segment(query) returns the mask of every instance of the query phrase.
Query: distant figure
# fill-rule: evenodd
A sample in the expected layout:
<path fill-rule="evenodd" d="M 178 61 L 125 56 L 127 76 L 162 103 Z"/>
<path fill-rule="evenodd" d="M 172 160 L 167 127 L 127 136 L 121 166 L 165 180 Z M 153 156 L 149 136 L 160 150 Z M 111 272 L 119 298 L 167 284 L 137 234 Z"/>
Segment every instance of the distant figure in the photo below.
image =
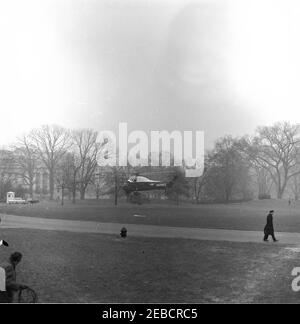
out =
<path fill-rule="evenodd" d="M 15 252 L 10 255 L 10 256 L 9 260 L 3 264 L 1 264 L 1 268 L 4 269 L 5 273 L 5 285 L 6 291 L 0 291 L 0 303 L 13 303 L 14 299 L 14 294 L 20 290 L 26 288 L 27 286 L 20 284 L 16 282 L 16 266 L 20 263 L 22 258 L 22 254 L 19 252 Z"/>
<path fill-rule="evenodd" d="M 274 232 L 273 221 L 273 216 L 274 210 L 271 210 L 268 215 L 267 218 L 267 223 L 264 229 L 264 241 L 268 241 L 268 236 L 271 235 L 274 242 L 275 242 L 279 241 L 275 238 Z"/>
<path fill-rule="evenodd" d="M 289 206 L 291 205 L 291 201 L 290 197 L 288 202 Z"/>
<path fill-rule="evenodd" d="M 120 236 L 123 238 L 126 238 L 127 236 L 127 229 L 124 227 L 123 227 L 120 232 Z"/>

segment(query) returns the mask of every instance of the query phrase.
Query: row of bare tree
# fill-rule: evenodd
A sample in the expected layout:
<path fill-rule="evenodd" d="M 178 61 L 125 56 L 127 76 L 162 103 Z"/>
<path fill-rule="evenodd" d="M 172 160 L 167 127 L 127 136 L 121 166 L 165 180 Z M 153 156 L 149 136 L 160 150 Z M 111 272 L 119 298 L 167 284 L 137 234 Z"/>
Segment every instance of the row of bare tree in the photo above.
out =
<path fill-rule="evenodd" d="M 33 130 L 18 140 L 14 147 L 15 164 L 19 173 L 29 187 L 30 196 L 32 195 L 34 186 L 36 173 L 42 168 L 46 169 L 49 176 L 49 183 L 50 199 L 53 199 L 56 182 L 61 188 L 68 187 L 72 192 L 75 200 L 76 191 L 79 190 L 81 199 L 84 199 L 87 186 L 91 181 L 97 166 L 97 157 L 102 145 L 97 140 L 98 133 L 90 129 L 83 129 L 71 131 L 59 126 L 53 125 L 46 125 Z"/>
<path fill-rule="evenodd" d="M 202 177 L 194 180 L 194 195 L 197 202 L 201 197 L 212 198 L 218 200 L 227 201 L 231 200 L 235 197 L 242 199 L 246 199 L 251 197 L 253 190 L 253 185 L 257 185 L 258 197 L 267 197 L 273 185 L 276 191 L 276 195 L 278 199 L 282 198 L 288 186 L 294 194 L 295 200 L 299 196 L 300 156 L 300 125 L 286 122 L 281 122 L 270 126 L 258 127 L 254 136 L 245 136 L 241 138 L 234 138 L 230 136 L 226 136 L 217 141 L 213 150 L 207 152 L 205 162 L 205 168 Z"/>
<path fill-rule="evenodd" d="M 250 199 L 253 195 L 253 186 L 257 185 L 259 197 L 267 196 L 273 186 L 276 190 L 277 198 L 282 198 L 288 185 L 293 190 L 296 199 L 298 197 L 300 188 L 300 125 L 282 122 L 269 126 L 259 127 L 254 135 L 235 138 L 227 135 L 216 142 L 214 148 L 206 153 L 204 173 L 201 177 L 190 179 L 181 179 L 173 190 L 177 196 L 181 195 L 192 196 L 198 203 L 202 200 L 228 201 L 235 199 Z M 80 198 L 84 199 L 87 188 L 94 178 L 99 155 L 104 144 L 97 141 L 98 133 L 90 129 L 70 130 L 57 126 L 46 125 L 33 130 L 18 140 L 14 147 L 14 160 L 19 174 L 28 185 L 30 194 L 32 195 L 35 181 L 35 176 L 39 168 L 46 168 L 49 178 L 50 200 L 54 197 L 55 183 L 59 185 L 61 189 L 68 188 L 75 202 L 76 193 L 80 192 Z M 111 179 L 112 190 L 120 190 L 121 184 L 129 174 L 129 171 L 112 168 L 112 172 L 105 177 Z"/>

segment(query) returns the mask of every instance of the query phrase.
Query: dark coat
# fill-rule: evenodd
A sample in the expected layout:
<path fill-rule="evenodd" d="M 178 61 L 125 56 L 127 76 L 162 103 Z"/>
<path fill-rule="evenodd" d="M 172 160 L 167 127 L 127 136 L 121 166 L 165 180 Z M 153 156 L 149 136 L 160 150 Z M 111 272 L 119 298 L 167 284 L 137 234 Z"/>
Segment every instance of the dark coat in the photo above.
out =
<path fill-rule="evenodd" d="M 269 213 L 267 217 L 267 224 L 265 225 L 264 232 L 266 234 L 270 234 L 274 233 L 273 221 L 273 217 L 272 214 Z"/>

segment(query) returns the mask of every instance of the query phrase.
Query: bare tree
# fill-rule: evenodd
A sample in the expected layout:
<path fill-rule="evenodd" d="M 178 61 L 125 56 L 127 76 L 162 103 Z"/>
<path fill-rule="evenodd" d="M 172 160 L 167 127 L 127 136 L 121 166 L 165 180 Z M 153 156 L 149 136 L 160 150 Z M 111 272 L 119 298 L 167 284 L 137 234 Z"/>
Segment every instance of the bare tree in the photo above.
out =
<path fill-rule="evenodd" d="M 300 194 L 300 174 L 296 174 L 298 175 L 293 176 L 291 180 L 290 188 L 294 196 L 294 200 L 297 201 L 299 200 Z"/>
<path fill-rule="evenodd" d="M 250 174 L 249 176 L 250 166 L 248 162 L 241 153 L 239 147 L 239 141 L 229 136 L 220 139 L 216 142 L 215 147 L 208 155 L 206 166 L 207 167 L 206 174 L 206 178 L 205 191 L 207 196 L 216 200 L 228 202 L 234 198 L 238 197 L 244 199 L 249 198 L 250 192 L 249 186 L 250 182 Z"/>
<path fill-rule="evenodd" d="M 98 164 L 97 163 L 98 155 L 102 146 L 97 141 L 98 133 L 92 130 L 88 129 L 83 129 L 81 130 L 77 130 L 72 133 L 73 148 L 78 157 L 78 170 L 77 174 L 79 183 L 80 199 L 84 199 L 86 191 L 88 185 L 92 183 L 93 181 L 94 174 Z"/>
<path fill-rule="evenodd" d="M 183 196 L 185 197 L 189 197 L 189 185 L 188 178 L 185 177 L 184 174 L 180 168 L 175 168 L 174 173 L 175 171 L 175 176 L 171 177 L 174 178 L 171 180 L 172 184 L 166 190 L 166 194 L 168 198 L 173 199 L 176 203 L 178 206 L 180 202 L 180 198 Z"/>
<path fill-rule="evenodd" d="M 201 176 L 193 178 L 191 178 L 191 183 L 193 190 L 194 196 L 195 201 L 196 199 L 196 204 L 198 204 L 200 203 L 201 195 L 205 186 L 207 181 L 208 171 L 209 167 L 208 156 L 205 157 L 205 158 L 203 174 Z"/>
<path fill-rule="evenodd" d="M 112 176 L 112 172 L 111 167 L 98 165 L 96 169 L 93 177 L 92 182 L 95 192 L 96 199 L 99 200 L 101 195 L 103 195 L 111 193 L 111 189 L 108 185 L 109 182 L 107 178 L 110 176 L 111 178 Z"/>
<path fill-rule="evenodd" d="M 271 178 L 269 173 L 266 169 L 261 167 L 257 165 L 255 165 L 254 168 L 256 176 L 256 180 L 258 187 L 258 198 L 263 198 L 270 197 L 270 193 L 273 183 L 274 183 L 272 178 Z"/>
<path fill-rule="evenodd" d="M 79 180 L 78 175 L 80 168 L 80 160 L 78 156 L 73 152 L 71 151 L 72 152 L 67 152 L 67 153 L 62 160 L 60 164 L 59 170 L 57 178 L 57 181 L 61 190 L 68 189 L 69 193 L 71 193 L 72 197 L 72 202 L 75 203 L 76 201 L 76 193 L 79 188 L 79 184 L 80 184 Z M 63 196 L 63 191 L 62 193 L 62 198 Z"/>
<path fill-rule="evenodd" d="M 109 166 L 105 171 L 103 178 L 103 185 L 106 189 L 107 187 L 106 193 L 114 196 L 114 205 L 118 205 L 118 200 L 120 196 L 122 193 L 122 189 L 125 183 L 125 182 L 128 178 L 127 171 L 127 167 L 113 166 Z"/>
<path fill-rule="evenodd" d="M 71 144 L 69 131 L 62 127 L 55 125 L 45 125 L 40 128 L 32 130 L 30 134 L 30 139 L 31 139 L 39 158 L 44 165 L 47 169 L 49 173 L 49 183 L 50 199 L 53 200 L 54 193 L 55 179 L 55 175 L 58 166 L 63 157 L 66 153 Z"/>
<path fill-rule="evenodd" d="M 277 198 L 281 199 L 288 183 L 292 177 L 300 173 L 299 155 L 300 151 L 299 125 L 292 125 L 286 121 L 282 123 L 276 123 L 275 125 L 268 127 L 259 127 L 257 131 L 257 136 L 248 141 L 247 149 L 249 158 L 258 166 L 265 169 L 269 174 L 276 185 L 277 193 Z"/>
<path fill-rule="evenodd" d="M 94 186 L 96 199 L 99 200 L 102 190 L 103 187 L 105 186 L 104 175 L 101 174 L 101 172 L 99 172 L 94 175 L 92 182 Z"/>
<path fill-rule="evenodd" d="M 33 192 L 35 179 L 35 175 L 37 170 L 37 153 L 36 149 L 28 135 L 24 135 L 18 139 L 18 143 L 14 147 L 14 161 L 16 168 L 16 174 L 20 176 L 23 180 L 25 184 L 29 186 L 29 192 L 31 199 L 33 196 Z"/>
<path fill-rule="evenodd" d="M 6 197 L 7 192 L 12 190 L 13 189 L 16 178 L 14 173 L 12 169 L 12 166 L 14 166 L 14 157 L 13 152 L 6 150 L 0 150 L 0 199 L 5 199 Z"/>

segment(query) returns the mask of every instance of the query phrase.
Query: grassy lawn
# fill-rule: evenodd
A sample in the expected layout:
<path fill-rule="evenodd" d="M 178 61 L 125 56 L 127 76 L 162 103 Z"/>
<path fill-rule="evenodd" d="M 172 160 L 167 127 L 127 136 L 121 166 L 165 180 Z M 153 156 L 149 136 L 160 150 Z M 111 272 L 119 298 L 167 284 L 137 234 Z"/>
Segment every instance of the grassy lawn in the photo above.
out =
<path fill-rule="evenodd" d="M 242 203 L 223 205 L 182 205 L 178 206 L 165 204 L 146 204 L 141 206 L 123 203 L 116 207 L 106 202 L 99 202 L 91 200 L 87 200 L 82 202 L 78 201 L 75 206 L 67 200 L 64 206 L 56 202 L 43 202 L 33 205 L 12 205 L 0 204 L 0 213 L 38 217 L 80 220 L 86 220 L 102 222 L 132 223 L 139 224 L 146 224 L 168 226 L 193 227 L 248 230 L 255 230 L 262 231 L 265 224 L 267 212 L 271 209 L 275 209 L 274 223 L 276 231 L 295 232 L 300 232 L 300 202 L 288 206 L 288 202 L 283 200 L 255 201 Z M 146 217 L 136 217 L 133 215 L 141 215 Z"/>
<path fill-rule="evenodd" d="M 273 244 L 259 244 L 199 241 L 172 239 L 132 238 L 121 239 L 116 236 L 35 230 L 11 229 L 0 229 L 0 236 L 11 244 L 9 248 L 0 247 L 0 260 L 5 259 L 11 251 L 19 250 L 25 255 L 18 271 L 18 280 L 31 286 L 38 292 L 40 302 L 73 302 L 77 303 L 106 302 L 172 302 L 290 302 L 299 302 L 300 292 L 296 293 L 291 290 L 291 272 L 293 268 L 300 265 L 299 254 L 290 250 L 286 246 Z"/>

